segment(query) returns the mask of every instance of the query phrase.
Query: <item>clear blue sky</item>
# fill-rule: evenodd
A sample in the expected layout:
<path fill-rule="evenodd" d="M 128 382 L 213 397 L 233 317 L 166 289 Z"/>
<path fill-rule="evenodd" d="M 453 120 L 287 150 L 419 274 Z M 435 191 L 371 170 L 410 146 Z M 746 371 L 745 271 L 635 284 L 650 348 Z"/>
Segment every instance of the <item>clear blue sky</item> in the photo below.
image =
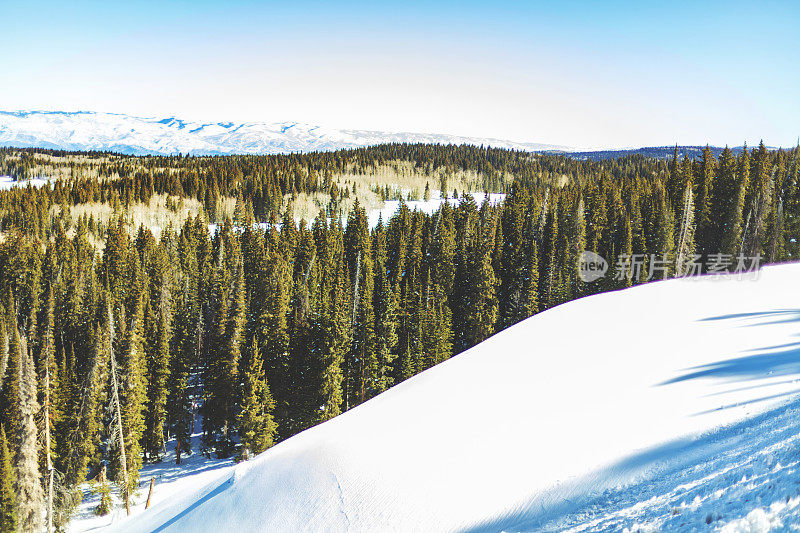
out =
<path fill-rule="evenodd" d="M 449 133 L 561 144 L 577 147 L 756 142 L 762 137 L 769 145 L 795 145 L 800 129 L 800 2 L 663 2 L 647 5 L 643 2 L 343 2 L 336 6 L 321 2 L 46 2 L 2 0 L 0 4 L 0 109 L 94 110 L 206 120 L 303 121 L 331 127 Z"/>

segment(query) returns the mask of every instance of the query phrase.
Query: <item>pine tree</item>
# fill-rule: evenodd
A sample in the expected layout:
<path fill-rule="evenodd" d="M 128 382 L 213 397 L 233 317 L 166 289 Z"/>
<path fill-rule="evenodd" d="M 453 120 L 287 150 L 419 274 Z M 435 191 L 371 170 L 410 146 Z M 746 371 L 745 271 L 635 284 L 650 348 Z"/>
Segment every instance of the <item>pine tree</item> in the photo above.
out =
<path fill-rule="evenodd" d="M 495 332 L 495 323 L 497 319 L 498 307 L 495 290 L 497 283 L 494 269 L 492 265 L 492 253 L 494 246 L 492 221 L 486 222 L 486 226 L 476 242 L 472 262 L 473 271 L 472 275 L 473 283 L 475 309 L 469 320 L 472 335 L 469 342 L 473 346 L 485 340 Z"/>
<path fill-rule="evenodd" d="M 716 168 L 716 161 L 708 145 L 704 148 L 701 162 L 698 168 L 698 173 L 696 181 L 696 196 L 694 221 L 696 221 L 697 245 L 700 254 L 708 254 L 714 252 L 714 245 L 716 240 L 713 229 L 713 220 L 712 201 Z"/>
<path fill-rule="evenodd" d="M 199 363 L 204 334 L 203 327 L 203 317 L 198 291 L 200 283 L 200 274 L 197 255 L 197 246 L 195 241 L 191 222 L 187 221 L 179 239 L 179 258 L 183 275 L 183 284 L 177 309 L 172 353 L 175 354 L 170 358 L 171 368 L 168 380 L 168 416 L 176 441 L 176 464 L 180 464 L 182 455 L 190 453 L 193 416 L 190 382 L 192 368 Z"/>
<path fill-rule="evenodd" d="M 392 363 L 396 356 L 394 350 L 398 342 L 396 329 L 397 325 L 397 305 L 394 292 L 391 286 L 386 267 L 386 243 L 384 233 L 381 231 L 374 236 L 375 252 L 375 281 L 374 285 L 375 333 L 374 355 L 376 367 L 375 372 L 376 380 L 368 394 L 369 398 L 384 391 L 392 385 L 393 381 L 392 377 L 393 371 Z"/>
<path fill-rule="evenodd" d="M 539 281 L 538 250 L 536 240 L 532 235 L 527 246 L 528 250 L 523 271 L 525 275 L 523 282 L 519 310 L 517 315 L 521 320 L 535 314 L 539 311 L 538 294 Z"/>
<path fill-rule="evenodd" d="M 8 345 L 5 323 L 5 320 L 1 311 L 0 312 L 0 422 L 1 424 L 4 416 L 4 402 L 2 394 L 4 383 L 7 382 L 6 373 L 9 362 Z"/>
<path fill-rule="evenodd" d="M 258 454 L 273 445 L 276 426 L 272 414 L 274 404 L 262 366 L 262 362 L 255 339 L 251 344 L 250 362 L 244 376 L 244 391 L 242 399 L 241 411 L 238 416 L 237 425 L 242 450 L 239 458 L 247 459 L 252 454 Z"/>
<path fill-rule="evenodd" d="M 107 344 L 108 335 L 93 332 L 91 336 L 94 340 L 87 370 L 75 392 L 67 398 L 65 412 L 72 414 L 64 420 L 62 430 L 65 452 L 59 458 L 59 465 L 64 474 L 62 484 L 70 490 L 59 491 L 56 506 L 57 525 L 65 523 L 82 497 L 82 492 L 76 487 L 86 479 L 89 464 L 97 451 L 100 428 L 101 413 L 105 404 L 104 387 L 107 380 L 108 357 Z M 69 365 L 67 369 L 68 375 L 75 376 Z"/>
<path fill-rule="evenodd" d="M 507 200 L 501 219 L 504 237 L 500 271 L 499 303 L 500 327 L 508 327 L 529 316 L 524 308 L 524 291 L 526 279 L 526 235 L 525 208 L 528 202 L 527 189 L 515 187 Z"/>
<path fill-rule="evenodd" d="M 206 370 L 204 415 L 203 422 L 205 446 L 210 449 L 215 449 L 218 457 L 228 457 L 233 452 L 234 444 L 232 432 L 235 426 L 237 407 L 241 395 L 239 370 L 242 342 L 246 317 L 246 289 L 241 255 L 231 236 L 230 249 L 227 254 L 220 254 L 220 263 L 223 267 L 216 272 L 215 292 L 219 301 L 214 318 L 216 322 L 209 348 L 209 359 Z M 230 288 L 226 287 L 225 279 L 229 277 L 226 271 L 233 271 Z M 230 260 L 227 265 L 223 265 L 223 256 L 227 256 Z M 228 245 L 224 241 L 220 247 Z"/>
<path fill-rule="evenodd" d="M 40 470 L 46 473 L 47 501 L 47 530 L 51 531 L 53 520 L 53 503 L 54 481 L 53 458 L 58 448 L 54 428 L 58 422 L 60 413 L 55 407 L 58 403 L 58 369 L 55 358 L 55 350 L 53 334 L 54 324 L 54 297 L 52 284 L 48 284 L 48 288 L 44 311 L 45 319 L 41 329 L 42 338 L 40 342 L 41 349 L 40 358 L 40 404 L 42 408 L 41 416 L 44 422 L 44 434 L 43 445 L 40 451 Z"/>
<path fill-rule="evenodd" d="M 223 248 L 219 247 L 218 266 L 214 268 L 211 293 L 209 297 L 209 303 L 211 318 L 207 344 L 206 357 L 203 368 L 203 389 L 204 399 L 202 408 L 203 416 L 202 420 L 203 428 L 203 446 L 206 453 L 215 449 L 220 430 L 225 426 L 225 403 L 230 397 L 232 376 L 226 372 L 225 359 L 226 339 L 225 335 L 227 321 L 229 313 L 229 293 L 227 277 L 222 265 L 223 261 Z"/>
<path fill-rule="evenodd" d="M 622 225 L 622 236 L 623 238 L 620 249 L 620 254 L 622 254 L 629 258 L 632 258 L 633 250 L 633 236 L 630 219 L 626 216 Z M 622 279 L 618 280 L 620 288 L 630 287 L 633 283 L 633 277 L 634 273 L 631 265 L 631 270 L 625 273 Z"/>
<path fill-rule="evenodd" d="M 33 362 L 26 345 L 24 337 L 19 344 L 20 355 L 19 420 L 17 440 L 18 445 L 15 463 L 16 471 L 16 500 L 18 504 L 18 529 L 22 532 L 37 532 L 44 528 L 43 511 L 45 507 L 44 493 L 41 486 L 38 459 L 38 433 L 35 418 L 39 408 L 36 397 L 37 393 L 36 378 Z"/>
<path fill-rule="evenodd" d="M 117 480 L 121 481 L 119 475 L 126 471 L 128 486 L 122 488 L 132 494 L 138 484 L 139 471 L 142 465 L 142 438 L 145 428 L 144 418 L 146 395 L 146 365 L 143 346 L 144 296 L 140 293 L 135 298 L 129 321 L 121 312 L 121 325 L 118 345 L 120 349 L 114 351 L 114 355 L 119 354 L 119 394 L 124 440 L 125 457 L 127 462 L 124 466 L 117 463 Z M 142 274 L 139 268 L 137 277 Z M 115 460 L 120 458 L 115 455 Z"/>
<path fill-rule="evenodd" d="M 6 346 L 7 358 L 6 371 L 0 398 L 0 406 L 2 418 L 2 423 L 6 428 L 10 446 L 12 450 L 18 447 L 17 437 L 19 433 L 20 415 L 20 406 L 18 400 L 20 388 L 20 374 L 21 370 L 20 351 L 20 339 L 18 330 L 16 326 L 16 309 L 10 289 L 6 299 L 6 318 L 1 322 L 9 328 L 10 334 Z"/>
<path fill-rule="evenodd" d="M 742 216 L 749 175 L 741 165 L 737 171 L 736 160 L 731 151 L 726 147 L 720 156 L 719 173 L 719 194 L 715 206 L 715 213 L 722 222 L 719 232 L 720 245 L 719 252 L 733 256 L 739 251 L 742 231 Z M 742 155 L 744 159 L 746 152 L 746 148 Z"/>
<path fill-rule="evenodd" d="M 753 150 L 751 156 L 751 174 L 752 186 L 750 189 L 750 196 L 751 204 L 758 192 L 764 192 L 766 189 L 771 176 L 771 158 L 762 139 L 758 148 Z"/>
<path fill-rule="evenodd" d="M 791 236 L 800 234 L 800 141 L 793 151 L 792 149 L 791 162 L 787 169 L 784 198 L 785 212 L 784 232 L 786 237 L 785 248 L 785 254 L 787 258 L 797 258 L 800 254 L 800 239 Z"/>
<path fill-rule="evenodd" d="M 147 363 L 148 374 L 147 385 L 147 412 L 144 437 L 144 450 L 150 460 L 158 460 L 165 445 L 164 438 L 164 431 L 167 418 L 167 403 L 168 393 L 167 386 L 169 373 L 170 355 L 169 347 L 171 334 L 170 315 L 168 296 L 165 289 L 162 289 L 162 295 L 154 331 L 155 335 L 154 344 L 149 351 Z"/>
<path fill-rule="evenodd" d="M 544 229 L 541 253 L 542 260 L 539 264 L 540 271 L 539 276 L 539 285 L 540 305 L 542 309 L 546 309 L 558 304 L 559 283 L 558 274 L 559 269 L 558 264 L 559 258 L 557 254 L 559 236 L 558 213 L 558 205 L 557 201 L 552 209 L 547 215 Z"/>
<path fill-rule="evenodd" d="M 349 325 L 350 321 L 348 300 L 349 292 L 346 273 L 341 254 L 335 252 L 341 249 L 341 235 L 333 229 L 331 239 L 333 255 L 333 260 L 331 277 L 323 315 L 317 325 L 321 329 L 316 329 L 320 344 L 319 357 L 321 370 L 320 377 L 318 422 L 323 422 L 336 416 L 342 412 L 343 396 L 342 384 L 344 379 L 343 370 L 344 356 L 348 349 L 349 341 Z"/>
<path fill-rule="evenodd" d="M 14 533 L 17 529 L 16 494 L 14 488 L 16 482 L 14 469 L 12 466 L 12 459 L 9 449 L 5 431 L 2 425 L 0 425 L 0 531 L 8 533 Z"/>
<path fill-rule="evenodd" d="M 658 186 L 655 193 L 652 223 L 652 244 L 647 247 L 653 250 L 651 267 L 648 275 L 652 274 L 653 279 L 665 279 L 670 276 L 673 271 L 671 263 L 674 259 L 675 248 L 674 231 L 674 212 L 667 201 L 665 191 Z M 656 261 L 660 262 L 657 269 Z"/>
<path fill-rule="evenodd" d="M 253 306 L 260 305 L 260 312 L 253 308 L 252 314 L 259 312 L 255 338 L 263 339 L 263 347 L 264 368 L 272 383 L 275 383 L 280 397 L 285 399 L 288 395 L 290 367 L 290 336 L 288 319 L 291 290 L 291 269 L 280 249 L 264 252 L 263 275 L 254 291 L 252 298 Z M 275 248 L 280 247 L 281 243 L 276 243 Z"/>
<path fill-rule="evenodd" d="M 375 342 L 374 329 L 373 288 L 374 283 L 370 233 L 366 213 L 357 200 L 350 215 L 344 237 L 344 253 L 352 288 L 350 297 L 352 310 L 350 325 L 352 331 L 350 348 L 345 358 L 345 409 L 358 405 L 367 399 L 368 390 L 372 387 L 376 379 L 377 363 L 373 356 L 373 346 Z"/>
<path fill-rule="evenodd" d="M 565 271 L 562 276 L 566 283 L 564 298 L 570 300 L 584 295 L 586 289 L 578 276 L 578 264 L 581 256 L 586 249 L 586 232 L 585 209 L 583 195 L 579 193 L 578 198 L 569 214 L 569 223 L 567 227 L 566 237 L 567 252 L 564 264 Z M 631 221 L 626 221 L 629 228 Z"/>
<path fill-rule="evenodd" d="M 635 271 L 632 281 L 635 284 L 643 282 L 647 280 L 647 276 L 650 258 L 648 254 L 646 229 L 645 222 L 642 212 L 641 197 L 638 191 L 635 188 L 631 193 L 629 210 L 631 214 L 631 226 L 633 241 L 633 254 L 641 259 L 641 269 L 637 278 Z"/>
<path fill-rule="evenodd" d="M 241 392 L 238 386 L 239 380 L 239 369 L 241 354 L 241 346 L 247 309 L 246 306 L 244 276 L 243 266 L 240 259 L 237 263 L 236 274 L 231 293 L 230 311 L 225 324 L 225 348 L 223 366 L 226 375 L 224 391 L 226 397 L 223 403 L 223 423 L 222 432 L 224 437 L 229 437 L 229 431 L 233 430 L 236 412 L 236 405 L 239 400 Z"/>
<path fill-rule="evenodd" d="M 315 402 L 318 396 L 318 359 L 313 352 L 315 348 L 312 333 L 312 326 L 316 323 L 318 298 L 319 294 L 317 280 L 320 274 L 320 270 L 315 240 L 311 231 L 302 223 L 298 231 L 296 254 L 294 260 L 293 284 L 290 303 L 289 336 L 289 363 L 284 376 L 276 376 L 274 370 L 267 364 L 267 374 L 270 378 L 270 387 L 275 400 L 275 417 L 278 428 L 278 438 L 282 439 L 310 426 L 316 416 Z"/>

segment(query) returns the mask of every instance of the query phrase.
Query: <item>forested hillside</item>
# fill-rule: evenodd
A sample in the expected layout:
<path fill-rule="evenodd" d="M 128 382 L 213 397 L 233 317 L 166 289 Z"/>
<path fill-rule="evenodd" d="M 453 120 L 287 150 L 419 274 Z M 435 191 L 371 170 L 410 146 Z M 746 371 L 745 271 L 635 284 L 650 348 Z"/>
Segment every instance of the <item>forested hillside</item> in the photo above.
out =
<path fill-rule="evenodd" d="M 535 313 L 585 295 L 690 273 L 735 271 L 746 258 L 775 262 L 797 258 L 800 227 L 800 150 L 723 150 L 717 159 L 708 148 L 697 158 L 650 159 L 639 155 L 598 162 L 480 147 L 394 144 L 344 151 L 274 156 L 144 157 L 5 148 L 0 151 L 0 175 L 54 178 L 42 187 L 13 187 L 0 193 L 0 481 L 0 530 L 36 530 L 52 485 L 55 523 L 63 527 L 79 499 L 78 484 L 103 472 L 126 494 L 136 489 L 141 463 L 161 460 L 168 438 L 178 441 L 178 460 L 190 451 L 245 459 L 305 429 L 333 417 Z M 389 169 L 415 176 L 414 184 L 461 199 L 429 215 L 402 206 L 395 215 L 371 228 L 359 193 L 368 192 L 380 199 L 429 194 L 375 180 Z M 191 201 L 199 206 L 173 227 L 130 229 L 128 210 L 159 195 L 176 213 Z M 586 249 L 605 257 L 616 272 L 590 284 L 579 279 L 578 260 Z M 303 195 L 324 195 L 321 213 L 312 220 L 296 221 L 291 205 Z M 477 205 L 465 189 L 508 193 L 505 203 Z M 74 217 L 75 207 L 87 204 L 108 205 L 113 215 L 100 222 L 89 209 Z M 204 434 L 202 450 L 190 450 L 190 426 L 200 416 Z M 219 207 L 226 198 L 233 201 L 232 218 Z"/>

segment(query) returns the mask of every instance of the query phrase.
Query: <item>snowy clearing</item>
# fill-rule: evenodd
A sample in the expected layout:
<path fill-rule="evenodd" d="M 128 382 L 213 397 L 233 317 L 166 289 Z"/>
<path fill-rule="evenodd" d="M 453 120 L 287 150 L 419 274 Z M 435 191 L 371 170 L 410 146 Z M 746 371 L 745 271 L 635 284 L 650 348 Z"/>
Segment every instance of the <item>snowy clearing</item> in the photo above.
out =
<path fill-rule="evenodd" d="M 8 190 L 14 187 L 25 187 L 29 185 L 36 188 L 42 187 L 51 180 L 47 178 L 32 178 L 27 180 L 17 181 L 11 176 L 0 176 L 0 190 Z"/>
<path fill-rule="evenodd" d="M 528 319 L 462 354 L 420 374 L 335 419 L 293 437 L 244 464 L 200 467 L 203 474 L 156 486 L 156 504 L 146 511 L 140 503 L 129 520 L 119 511 L 104 522 L 114 531 L 441 531 L 445 530 L 504 531 L 690 530 L 759 531 L 788 528 L 800 521 L 798 475 L 800 418 L 800 264 L 766 267 L 755 282 L 731 276 L 659 282 L 573 301 Z M 70 530 L 84 531 L 102 524 L 77 520 Z"/>
<path fill-rule="evenodd" d="M 411 212 L 419 211 L 429 215 L 435 213 L 444 202 L 452 206 L 457 206 L 464 197 L 441 199 L 438 191 L 434 191 L 431 200 L 403 201 Z M 370 229 L 375 228 L 380 220 L 385 226 L 400 207 L 400 201 L 396 200 L 384 201 L 382 208 L 367 211 L 367 218 Z M 489 204 L 496 205 L 504 201 L 506 197 L 506 193 L 488 193 Z M 471 195 L 479 207 L 487 197 L 487 193 L 481 192 L 464 193 Z M 211 222 L 208 226 L 209 233 L 213 235 L 219 230 L 219 224 Z M 267 223 L 256 223 L 252 226 L 264 232 L 271 225 Z M 313 224 L 313 220 L 307 220 L 306 223 L 309 227 Z M 303 221 L 300 217 L 294 220 L 298 224 Z M 342 223 L 346 225 L 347 219 L 343 216 Z M 280 230 L 282 223 L 277 223 L 276 227 Z M 328 218 L 327 222 L 331 223 L 333 219 Z"/>
<path fill-rule="evenodd" d="M 441 198 L 439 191 L 433 191 L 432 196 L 430 200 L 408 201 L 404 202 L 411 212 L 417 210 L 430 215 L 437 211 L 444 202 L 456 207 L 463 198 L 449 198 L 445 199 Z M 385 226 L 391 217 L 400 207 L 400 201 L 394 200 L 389 201 L 385 201 L 382 208 L 369 211 L 367 215 L 369 227 L 374 229 L 380 219 Z M 505 200 L 506 194 L 502 193 L 488 193 L 488 199 L 491 205 L 495 205 Z M 486 198 L 487 194 L 483 192 L 473 192 L 469 193 L 464 193 L 472 196 L 478 206 L 482 204 Z"/>

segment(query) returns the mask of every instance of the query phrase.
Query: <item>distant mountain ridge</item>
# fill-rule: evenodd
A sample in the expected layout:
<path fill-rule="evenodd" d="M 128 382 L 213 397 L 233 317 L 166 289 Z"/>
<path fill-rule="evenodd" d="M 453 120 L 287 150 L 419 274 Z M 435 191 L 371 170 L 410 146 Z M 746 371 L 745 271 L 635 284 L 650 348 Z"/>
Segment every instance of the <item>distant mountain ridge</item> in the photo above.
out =
<path fill-rule="evenodd" d="M 599 160 L 612 159 L 632 155 L 640 155 L 652 158 L 664 159 L 673 157 L 676 146 L 672 145 L 670 146 L 647 147 L 624 149 L 617 149 L 582 151 L 566 151 L 565 154 L 575 159 L 599 161 Z M 678 145 L 677 148 L 679 158 L 687 156 L 693 159 L 701 157 L 706 145 Z M 714 157 L 718 158 L 724 148 L 717 146 L 709 146 Z M 734 154 L 739 154 L 744 148 L 744 146 L 729 147 Z M 544 153 L 559 153 L 559 151 L 545 150 Z M 767 147 L 771 150 L 778 149 L 774 147 Z"/>
<path fill-rule="evenodd" d="M 269 154 L 299 152 L 327 151 L 396 142 L 406 143 L 463 144 L 481 145 L 527 151 L 568 151 L 567 147 L 552 144 L 524 143 L 495 139 L 440 134 L 402 133 L 327 128 L 296 122 L 244 122 L 240 123 L 224 122 L 208 123 L 182 120 L 176 117 L 158 118 L 139 117 L 122 114 L 85 111 L 73 112 L 43 111 L 0 111 L 0 146 L 57 149 L 72 151 L 109 151 L 132 155 L 162 154 L 219 155 L 244 154 Z"/>
<path fill-rule="evenodd" d="M 635 154 L 662 159 L 672 157 L 675 146 L 582 150 L 554 144 L 517 142 L 502 139 L 439 134 L 411 133 L 327 128 L 299 122 L 208 122 L 188 121 L 175 117 L 141 117 L 123 114 L 87 111 L 66 112 L 60 111 L 0 111 L 0 146 L 78 151 L 113 152 L 130 155 L 196 155 L 273 154 L 339 150 L 391 143 L 465 144 L 553 154 L 563 154 L 576 159 L 603 160 Z M 679 156 L 700 157 L 705 146 L 678 145 Z M 711 145 L 712 153 L 717 157 L 723 148 Z M 742 150 L 740 146 L 731 148 L 736 154 Z"/>

